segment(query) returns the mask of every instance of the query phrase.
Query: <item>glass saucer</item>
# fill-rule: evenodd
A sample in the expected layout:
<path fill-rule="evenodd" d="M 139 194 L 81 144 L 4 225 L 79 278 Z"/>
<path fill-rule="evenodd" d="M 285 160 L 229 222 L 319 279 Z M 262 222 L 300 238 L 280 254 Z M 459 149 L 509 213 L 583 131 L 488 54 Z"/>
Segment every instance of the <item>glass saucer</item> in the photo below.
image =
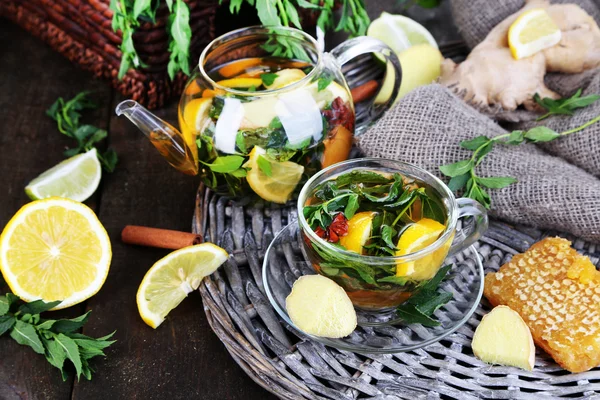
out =
<path fill-rule="evenodd" d="M 268 298 L 280 317 L 302 337 L 311 339 L 338 349 L 367 354 L 376 354 L 395 353 L 414 350 L 436 342 L 454 332 L 468 320 L 477 308 L 483 294 L 484 274 L 480 258 L 473 245 L 461 253 L 448 257 L 444 263 L 452 265 L 448 277 L 441 285 L 442 290 L 453 293 L 453 299 L 434 313 L 441 325 L 429 328 L 419 324 L 405 324 L 396 316 L 394 311 L 378 312 L 356 309 L 358 317 L 358 326 L 352 334 L 344 338 L 334 339 L 318 337 L 304 333 L 293 324 L 285 308 L 285 300 L 291 291 L 292 286 L 296 279 L 303 275 L 317 274 L 304 255 L 298 223 L 294 221 L 283 229 L 274 239 L 267 250 L 263 266 L 263 282 Z"/>

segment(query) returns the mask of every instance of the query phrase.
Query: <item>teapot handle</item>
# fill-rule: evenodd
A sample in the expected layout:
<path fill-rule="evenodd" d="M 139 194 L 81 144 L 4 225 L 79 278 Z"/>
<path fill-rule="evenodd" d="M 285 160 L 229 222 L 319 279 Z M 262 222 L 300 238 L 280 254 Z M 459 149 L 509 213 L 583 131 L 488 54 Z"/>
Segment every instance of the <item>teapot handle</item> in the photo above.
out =
<path fill-rule="evenodd" d="M 385 101 L 377 104 L 374 98 L 366 110 L 362 111 L 357 115 L 355 135 L 359 135 L 380 118 L 394 103 L 400 89 L 402 74 L 400 63 L 394 51 L 381 41 L 370 37 L 363 36 L 350 39 L 340 44 L 331 51 L 331 54 L 341 66 L 345 64 L 352 59 L 360 55 L 368 53 L 377 53 L 385 59 L 386 66 L 386 75 L 382 82 L 385 82 L 390 76 L 394 78 L 392 89 L 390 94 Z M 378 95 L 385 89 L 389 92 L 389 88 L 382 87 L 379 91 Z"/>

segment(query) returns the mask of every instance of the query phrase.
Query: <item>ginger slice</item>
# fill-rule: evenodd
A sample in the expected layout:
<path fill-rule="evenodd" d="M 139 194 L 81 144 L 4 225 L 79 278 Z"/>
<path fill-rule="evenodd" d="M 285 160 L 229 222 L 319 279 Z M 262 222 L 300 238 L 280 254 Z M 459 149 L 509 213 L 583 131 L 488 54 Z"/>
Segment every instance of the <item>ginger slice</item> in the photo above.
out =
<path fill-rule="evenodd" d="M 535 347 L 530 330 L 521 317 L 517 312 L 506 306 L 497 306 L 491 312 L 484 316 L 481 322 L 475 332 L 472 343 L 472 348 L 476 357 L 487 363 L 518 367 L 530 371 L 532 370 L 535 362 Z"/>
<path fill-rule="evenodd" d="M 353 332 L 357 325 L 357 316 L 351 301 L 343 288 L 330 279 L 320 275 L 307 275 L 299 278 L 293 285 L 291 293 L 286 299 L 286 309 L 292 321 L 299 329 L 308 334 L 321 337 L 336 338 L 344 337 Z"/>

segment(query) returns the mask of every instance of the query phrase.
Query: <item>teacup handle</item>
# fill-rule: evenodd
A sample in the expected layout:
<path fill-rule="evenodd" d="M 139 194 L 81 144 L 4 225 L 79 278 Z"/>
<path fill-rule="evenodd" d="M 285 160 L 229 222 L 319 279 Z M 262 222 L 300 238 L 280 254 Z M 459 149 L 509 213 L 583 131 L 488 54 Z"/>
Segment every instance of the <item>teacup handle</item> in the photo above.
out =
<path fill-rule="evenodd" d="M 370 37 L 363 36 L 350 39 L 342 43 L 333 49 L 331 53 L 341 66 L 357 56 L 368 53 L 377 53 L 384 57 L 387 66 L 386 75 L 393 73 L 395 78 L 391 95 L 385 102 L 378 104 L 374 104 L 374 98 L 367 110 L 357 116 L 355 135 L 359 135 L 378 119 L 393 105 L 400 89 L 400 85 L 402 77 L 400 62 L 393 50 L 381 41 Z"/>
<path fill-rule="evenodd" d="M 488 217 L 486 209 L 481 204 L 474 200 L 469 198 L 459 198 L 457 201 L 459 212 L 458 218 L 473 217 L 472 223 L 462 229 L 456 235 L 448 253 L 453 254 L 461 251 L 474 243 L 484 234 L 488 227 Z"/>

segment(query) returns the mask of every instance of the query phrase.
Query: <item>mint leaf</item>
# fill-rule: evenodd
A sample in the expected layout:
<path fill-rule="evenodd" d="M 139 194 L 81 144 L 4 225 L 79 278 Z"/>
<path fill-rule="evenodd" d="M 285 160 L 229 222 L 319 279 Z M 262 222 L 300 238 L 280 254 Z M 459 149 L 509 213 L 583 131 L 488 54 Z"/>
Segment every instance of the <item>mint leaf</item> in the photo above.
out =
<path fill-rule="evenodd" d="M 460 142 L 460 146 L 466 149 L 473 151 L 477 150 L 480 147 L 484 145 L 490 141 L 489 137 L 483 136 L 479 136 L 472 139 Z"/>
<path fill-rule="evenodd" d="M 407 279 L 406 277 L 392 276 L 387 276 L 377 280 L 378 282 L 383 283 L 391 283 L 402 286 L 406 284 L 408 280 Z"/>
<path fill-rule="evenodd" d="M 396 312 L 399 317 L 407 324 L 420 324 L 424 326 L 431 327 L 439 326 L 441 324 L 439 322 L 426 315 L 419 310 L 412 304 L 408 303 L 404 303 L 397 308 Z"/>
<path fill-rule="evenodd" d="M 64 348 L 60 345 L 53 339 L 47 339 L 42 336 L 42 341 L 46 350 L 45 354 L 46 358 L 49 363 L 62 371 L 66 355 Z"/>
<path fill-rule="evenodd" d="M 318 92 L 322 91 L 323 90 L 329 86 L 329 85 L 333 80 L 333 78 L 329 76 L 326 76 L 319 78 L 317 88 L 318 86 Z"/>
<path fill-rule="evenodd" d="M 59 333 L 58 335 L 54 335 L 54 339 L 59 346 L 62 347 L 64 351 L 67 358 L 72 362 L 75 367 L 78 380 L 82 372 L 82 368 L 81 359 L 79 353 L 78 347 L 74 340 L 63 334 Z"/>
<path fill-rule="evenodd" d="M 52 327 L 52 331 L 58 333 L 69 333 L 78 330 L 83 327 L 87 321 L 91 310 L 78 317 L 71 319 L 66 319 L 58 320 L 54 323 Z"/>
<path fill-rule="evenodd" d="M 61 303 L 61 301 L 54 301 L 46 303 L 42 300 L 37 300 L 32 302 L 23 304 L 19 307 L 19 311 L 24 314 L 39 314 L 43 312 L 47 311 L 55 307 Z"/>
<path fill-rule="evenodd" d="M 11 315 L 0 316 L 0 336 L 1 336 L 8 331 L 13 327 L 16 321 L 16 319 Z"/>
<path fill-rule="evenodd" d="M 517 179 L 512 177 L 491 177 L 483 178 L 477 177 L 477 182 L 481 185 L 493 189 L 498 189 L 506 187 L 512 184 L 517 182 Z"/>
<path fill-rule="evenodd" d="M 600 99 L 600 95 L 595 94 L 581 97 L 582 89 L 579 89 L 574 95 L 568 98 L 563 98 L 555 100 L 548 97 L 542 99 L 537 92 L 534 96 L 534 99 L 540 106 L 548 111 L 546 114 L 538 118 L 537 121 L 542 120 L 551 115 L 573 115 L 576 109 L 585 107 L 592 104 Z"/>
<path fill-rule="evenodd" d="M 276 6 L 277 0 L 256 0 L 256 7 L 258 15 L 262 25 L 267 26 L 278 26 L 282 25 L 280 21 L 280 17 L 278 15 Z"/>
<path fill-rule="evenodd" d="M 425 315 L 430 316 L 438 309 L 447 303 L 453 298 L 453 294 L 448 292 L 437 293 L 428 291 L 421 292 L 423 298 L 419 300 L 418 304 L 416 298 L 412 303 L 419 311 Z M 411 300 L 412 298 L 408 299 Z"/>
<path fill-rule="evenodd" d="M 348 197 L 348 202 L 344 211 L 344 215 L 348 220 L 352 218 L 355 214 L 359 207 L 359 200 L 358 202 L 359 197 L 358 194 L 353 194 Z"/>
<path fill-rule="evenodd" d="M 269 86 L 273 84 L 275 80 L 278 76 L 278 74 L 274 73 L 264 73 L 260 75 L 260 77 L 262 81 L 265 86 Z"/>
<path fill-rule="evenodd" d="M 9 310 L 10 309 L 10 305 L 8 299 L 5 297 L 7 296 L 0 296 L 0 316 L 4 316 Z"/>
<path fill-rule="evenodd" d="M 257 160 L 257 162 L 258 166 L 263 173 L 269 177 L 273 176 L 272 175 L 272 169 L 271 162 L 264 157 L 264 156 L 260 155 Z"/>
<path fill-rule="evenodd" d="M 439 167 L 440 171 L 446 176 L 453 177 L 465 174 L 470 171 L 473 167 L 473 162 L 472 158 L 467 160 L 463 160 L 452 164 L 444 165 Z"/>
<path fill-rule="evenodd" d="M 44 354 L 44 349 L 36 330 L 33 325 L 23 322 L 19 320 L 16 320 L 14 325 L 9 335 L 18 343 L 22 345 L 26 345 L 31 347 L 35 352 L 40 354 Z"/>
<path fill-rule="evenodd" d="M 239 169 L 244 161 L 243 157 L 235 155 L 228 156 L 224 156 L 218 157 L 214 160 L 212 164 L 202 162 L 203 164 L 209 167 L 213 172 L 224 173 L 229 173 Z"/>
<path fill-rule="evenodd" d="M 450 190 L 455 192 L 464 188 L 467 182 L 470 178 L 470 174 L 466 173 L 464 174 L 452 177 L 448 183 L 448 186 Z"/>
<path fill-rule="evenodd" d="M 521 144 L 524 140 L 524 132 L 520 130 L 515 130 L 517 131 L 512 131 L 507 139 L 501 143 L 508 145 L 517 145 Z"/>
<path fill-rule="evenodd" d="M 534 143 L 543 142 L 548 142 L 560 137 L 560 134 L 549 128 L 543 126 L 539 126 L 529 130 L 529 131 L 525 132 L 524 137 L 529 141 Z"/>

